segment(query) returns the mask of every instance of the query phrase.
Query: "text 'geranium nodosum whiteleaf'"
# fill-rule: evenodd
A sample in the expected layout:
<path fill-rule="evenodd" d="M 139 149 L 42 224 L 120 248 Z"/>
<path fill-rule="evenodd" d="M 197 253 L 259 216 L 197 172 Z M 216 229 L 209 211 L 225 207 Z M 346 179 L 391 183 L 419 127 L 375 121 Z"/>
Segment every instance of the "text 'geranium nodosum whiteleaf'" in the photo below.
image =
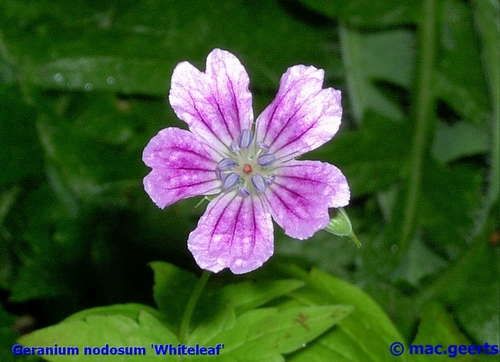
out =
<path fill-rule="evenodd" d="M 248 75 L 239 60 L 232 53 L 215 48 L 207 57 L 206 72 L 201 72 L 188 62 L 181 62 L 174 69 L 169 101 L 177 116 L 188 124 L 189 131 L 177 128 L 165 128 L 153 137 L 144 150 L 143 160 L 152 170 L 144 179 L 145 190 L 159 207 L 163 208 L 181 199 L 201 195 L 217 195 L 208 205 L 195 230 L 189 234 L 188 247 L 200 268 L 216 272 L 228 267 L 234 273 L 246 273 L 259 267 L 274 253 L 272 217 L 291 238 L 306 239 L 329 224 L 328 208 L 345 206 L 349 203 L 350 193 L 346 179 L 339 169 L 332 165 L 317 161 L 299 161 L 294 158 L 322 145 L 333 137 L 340 126 L 342 111 L 340 91 L 330 88 L 322 89 L 324 71 L 311 66 L 297 65 L 288 69 L 282 77 L 276 98 L 254 122 Z"/>

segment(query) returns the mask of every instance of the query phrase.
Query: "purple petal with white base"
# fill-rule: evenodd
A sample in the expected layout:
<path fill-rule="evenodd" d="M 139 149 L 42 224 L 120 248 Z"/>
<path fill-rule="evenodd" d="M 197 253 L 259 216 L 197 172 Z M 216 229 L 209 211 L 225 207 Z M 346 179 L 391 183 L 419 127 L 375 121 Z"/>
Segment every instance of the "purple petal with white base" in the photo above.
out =
<path fill-rule="evenodd" d="M 285 161 L 301 155 L 322 145 L 331 139 L 339 128 L 342 114 L 341 97 L 340 91 L 331 88 L 323 89 L 324 71 L 311 66 L 298 65 L 288 69 L 281 79 L 279 90 L 275 99 L 262 113 L 256 121 L 256 133 L 261 141 L 269 146 L 269 152 L 273 153 L 278 159 Z"/>
<path fill-rule="evenodd" d="M 287 235 L 300 239 L 308 238 L 321 229 L 325 228 L 329 222 L 328 208 L 346 206 L 349 200 L 350 194 L 345 177 L 335 166 L 317 161 L 301 161 L 291 160 L 275 171 L 276 178 L 272 185 L 268 187 L 268 191 L 264 194 L 273 218 L 284 230 Z"/>
<path fill-rule="evenodd" d="M 273 228 L 270 214 L 266 211 L 265 206 L 259 198 L 249 197 L 240 197 L 234 191 L 219 196 L 210 202 L 205 213 L 201 218 L 196 229 L 189 234 L 188 247 L 200 268 L 216 272 L 228 267 L 235 274 L 245 273 L 258 268 L 273 254 Z"/>
<path fill-rule="evenodd" d="M 252 96 L 248 88 L 249 84 L 249 78 L 244 68 L 238 59 L 232 54 L 223 50 L 215 49 L 208 55 L 206 65 L 206 72 L 201 72 L 188 62 L 180 62 L 173 71 L 171 90 L 169 96 L 169 101 L 177 116 L 188 124 L 191 132 L 204 138 L 209 145 L 214 145 L 216 150 L 224 150 L 229 147 L 231 142 L 238 137 L 243 129 L 250 129 L 253 119 Z"/>
<path fill-rule="evenodd" d="M 214 159 L 216 155 L 214 151 L 190 132 L 176 128 L 166 128 L 153 137 L 143 151 L 143 162 L 154 169 L 144 178 L 144 188 L 154 202 L 161 208 L 172 204 L 181 199 L 201 195 L 211 195 L 220 192 L 221 182 L 217 179 L 214 169 L 218 166 Z"/>

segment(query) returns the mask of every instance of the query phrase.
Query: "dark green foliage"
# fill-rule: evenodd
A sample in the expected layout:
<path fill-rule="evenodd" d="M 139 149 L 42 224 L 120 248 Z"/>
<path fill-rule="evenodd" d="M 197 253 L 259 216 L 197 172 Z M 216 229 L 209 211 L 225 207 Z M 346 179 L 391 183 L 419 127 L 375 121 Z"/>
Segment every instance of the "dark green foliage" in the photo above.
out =
<path fill-rule="evenodd" d="M 499 246 L 495 238 L 499 229 L 499 25 L 497 0 L 439 0 L 431 14 L 426 9 L 431 0 L 337 1 L 320 0 L 270 1 L 225 0 L 221 1 L 126 1 L 0 0 L 0 341 L 0 360 L 12 360 L 10 348 L 19 334 L 18 320 L 27 315 L 34 318 L 36 327 L 52 326 L 22 338 L 27 343 L 73 343 L 66 332 L 80 329 L 79 345 L 126 343 L 128 336 L 113 331 L 131 329 L 138 331 L 139 340 L 131 344 L 178 343 L 181 319 L 199 272 L 186 247 L 187 236 L 206 206 L 195 207 L 199 199 L 183 201 L 159 211 L 142 189 L 142 178 L 149 172 L 140 159 L 146 142 L 162 128 L 186 125 L 177 120 L 166 101 L 173 66 L 186 59 L 203 69 L 206 54 L 217 46 L 237 54 L 249 72 L 256 114 L 272 100 L 282 73 L 293 64 L 311 64 L 326 70 L 326 84 L 343 91 L 343 127 L 332 141 L 306 156 L 335 164 L 347 175 L 354 201 L 346 209 L 362 247 L 322 231 L 306 241 L 291 240 L 276 230 L 276 253 L 261 270 L 239 278 L 225 272 L 213 276 L 195 311 L 188 335 L 189 343 L 233 343 L 250 333 L 248 345 L 226 350 L 227 361 L 257 352 L 255 342 L 264 347 L 253 357 L 265 361 L 311 361 L 314 355 L 322 360 L 387 361 L 390 342 L 429 344 L 499 343 Z M 314 332 L 306 335 L 292 321 L 300 312 L 309 313 Z M 282 323 L 292 336 L 289 343 L 270 344 L 269 339 L 284 337 L 274 326 Z M 429 45 L 420 31 L 430 24 L 436 40 Z M 429 50 L 433 54 L 430 67 L 423 69 Z M 310 274 L 291 265 L 314 269 Z"/>

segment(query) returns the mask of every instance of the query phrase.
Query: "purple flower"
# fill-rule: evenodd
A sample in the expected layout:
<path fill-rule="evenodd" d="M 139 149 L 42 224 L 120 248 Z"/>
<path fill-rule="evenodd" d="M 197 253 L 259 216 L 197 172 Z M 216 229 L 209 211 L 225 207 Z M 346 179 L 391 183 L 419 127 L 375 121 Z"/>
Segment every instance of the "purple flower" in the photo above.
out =
<path fill-rule="evenodd" d="M 189 131 L 177 128 L 165 128 L 153 137 L 144 150 L 143 160 L 152 170 L 144 179 L 145 190 L 159 207 L 163 208 L 181 199 L 201 195 L 219 195 L 211 200 L 196 229 L 189 234 L 188 247 L 200 267 L 215 272 L 229 267 L 233 273 L 245 273 L 260 267 L 273 253 L 273 219 L 289 236 L 300 239 L 308 238 L 329 224 L 328 208 L 346 206 L 351 196 L 346 179 L 339 169 L 332 165 L 317 161 L 297 161 L 295 158 L 322 145 L 333 137 L 340 125 L 342 112 L 340 91 L 330 88 L 322 89 L 324 71 L 311 66 L 297 65 L 288 69 L 281 79 L 277 96 L 254 122 L 248 74 L 234 54 L 215 48 L 207 57 L 206 72 L 201 72 L 188 62 L 180 62 L 173 71 L 169 101 L 177 116 L 189 125 Z"/>

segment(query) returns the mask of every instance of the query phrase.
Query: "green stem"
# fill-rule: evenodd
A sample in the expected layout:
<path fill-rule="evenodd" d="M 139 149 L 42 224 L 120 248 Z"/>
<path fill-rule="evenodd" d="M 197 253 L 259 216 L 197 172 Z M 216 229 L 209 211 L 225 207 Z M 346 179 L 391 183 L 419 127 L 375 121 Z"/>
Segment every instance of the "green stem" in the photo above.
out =
<path fill-rule="evenodd" d="M 482 56 L 485 78 L 488 83 L 489 91 L 493 114 L 492 115 L 491 150 L 491 165 L 489 179 L 488 192 L 486 202 L 485 213 L 489 212 L 489 208 L 496 202 L 500 193 L 500 185 L 498 181 L 500 177 L 500 70 L 500 66 L 499 62 L 500 54 L 500 50 L 498 45 L 500 42 L 500 22 L 498 16 L 498 3 L 493 0 L 472 0 L 476 27 L 481 42 Z"/>
<path fill-rule="evenodd" d="M 418 46 L 413 112 L 415 124 L 415 129 L 410 158 L 410 172 L 401 231 L 401 242 L 399 250 L 403 253 L 407 248 L 415 228 L 418 201 L 421 187 L 424 158 L 429 150 L 429 143 L 431 129 L 434 117 L 434 106 L 433 81 L 434 62 L 436 51 L 437 25 L 436 27 L 437 9 L 437 0 L 424 0 L 422 4 L 422 12 L 418 32 Z"/>
<path fill-rule="evenodd" d="M 185 309 L 181 322 L 179 333 L 179 338 L 181 343 L 185 343 L 187 339 L 187 335 L 189 326 L 195 307 L 200 296 L 211 274 L 211 272 L 204 270 L 201 276 L 198 280 L 191 294 Z"/>

